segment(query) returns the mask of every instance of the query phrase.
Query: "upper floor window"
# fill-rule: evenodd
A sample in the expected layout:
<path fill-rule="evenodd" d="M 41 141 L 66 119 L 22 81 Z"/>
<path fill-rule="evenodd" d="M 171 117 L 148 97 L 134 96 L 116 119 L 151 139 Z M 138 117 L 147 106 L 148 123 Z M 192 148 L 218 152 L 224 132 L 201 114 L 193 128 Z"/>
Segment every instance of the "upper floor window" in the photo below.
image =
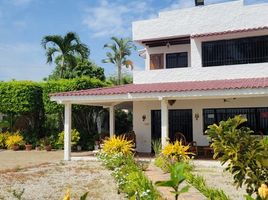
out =
<path fill-rule="evenodd" d="M 202 59 L 203 67 L 215 66 L 228 65 L 242 64 L 253 63 L 259 63 L 268 62 L 268 36 L 261 36 L 257 37 L 251 37 L 235 39 L 204 42 L 202 44 Z"/>
<path fill-rule="evenodd" d="M 162 54 L 151 54 L 150 57 L 150 68 L 151 70 L 158 69 L 163 69 L 164 67 L 164 55 Z"/>
<path fill-rule="evenodd" d="M 183 52 L 179 53 L 174 53 L 166 54 L 166 68 L 177 68 L 188 67 L 188 53 L 186 52 Z"/>

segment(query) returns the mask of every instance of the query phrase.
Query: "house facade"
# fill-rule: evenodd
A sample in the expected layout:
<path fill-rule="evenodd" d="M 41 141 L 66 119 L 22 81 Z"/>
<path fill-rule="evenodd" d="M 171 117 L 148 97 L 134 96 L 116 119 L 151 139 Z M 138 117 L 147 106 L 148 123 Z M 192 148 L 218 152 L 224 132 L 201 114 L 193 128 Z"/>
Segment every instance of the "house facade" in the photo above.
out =
<path fill-rule="evenodd" d="M 268 3 L 252 5 L 244 5 L 242 0 L 230 2 L 210 5 L 204 5 L 172 11 L 161 12 L 157 18 L 153 19 L 133 22 L 133 40 L 145 48 L 139 52 L 145 63 L 145 69 L 140 71 L 133 71 L 133 84 L 115 87 L 53 94 L 51 99 L 65 105 L 66 160 L 68 157 L 70 138 L 71 104 L 97 105 L 109 108 L 110 112 L 110 135 L 114 134 L 114 108 L 132 105 L 133 113 L 133 126 L 136 136 L 138 152 L 151 152 L 151 143 L 153 139 L 161 139 L 163 146 L 167 144 L 168 139 L 173 140 L 177 132 L 183 133 L 188 142 L 196 141 L 198 146 L 207 146 L 210 142 L 204 132 L 208 125 L 224 120 L 237 114 L 244 115 L 248 120 L 247 125 L 253 129 L 256 134 L 268 135 Z"/>

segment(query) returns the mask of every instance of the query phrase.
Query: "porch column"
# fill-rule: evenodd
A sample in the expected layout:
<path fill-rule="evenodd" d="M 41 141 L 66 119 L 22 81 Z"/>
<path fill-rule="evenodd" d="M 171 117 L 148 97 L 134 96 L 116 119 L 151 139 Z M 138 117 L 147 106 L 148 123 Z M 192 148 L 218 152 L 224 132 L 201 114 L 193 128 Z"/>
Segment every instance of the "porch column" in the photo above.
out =
<path fill-rule="evenodd" d="M 72 105 L 71 103 L 66 103 L 65 106 L 64 127 L 64 160 L 66 161 L 70 161 L 71 159 L 71 123 Z"/>
<path fill-rule="evenodd" d="M 168 104 L 167 100 L 161 100 L 161 138 L 162 148 L 164 148 L 167 144 L 168 143 L 167 140 L 169 136 L 168 133 L 169 128 L 168 127 L 169 123 L 168 116 Z"/>
<path fill-rule="evenodd" d="M 109 109 L 109 130 L 110 136 L 111 138 L 114 134 L 115 129 L 115 125 L 114 110 L 114 106 L 110 106 Z"/>

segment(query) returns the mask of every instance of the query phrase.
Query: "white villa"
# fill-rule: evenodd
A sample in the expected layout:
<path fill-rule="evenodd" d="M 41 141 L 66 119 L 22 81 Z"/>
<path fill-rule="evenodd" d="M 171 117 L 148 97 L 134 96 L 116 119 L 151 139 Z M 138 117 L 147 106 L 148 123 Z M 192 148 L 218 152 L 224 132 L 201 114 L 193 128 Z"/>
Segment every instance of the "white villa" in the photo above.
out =
<path fill-rule="evenodd" d="M 159 18 L 133 22 L 133 40 L 145 48 L 139 54 L 145 59 L 145 70 L 133 72 L 133 84 L 112 87 L 52 94 L 51 100 L 65 105 L 65 151 L 64 156 L 65 160 L 69 160 L 71 147 L 70 142 L 71 118 L 71 104 L 79 104 L 101 106 L 110 109 L 110 135 L 114 135 L 114 108 L 131 106 L 133 110 L 133 128 L 136 134 L 137 152 L 151 152 L 151 140 L 161 138 L 162 146 L 166 145 L 168 137 L 173 141 L 175 132 L 182 132 L 186 138 L 187 142 L 196 141 L 198 146 L 207 146 L 210 142 L 204 132 L 208 125 L 228 118 L 240 113 L 248 118 L 248 125 L 258 134 L 268 135 L 268 3 L 252 5 L 244 5 L 242 0 L 210 5 L 202 5 L 202 1 L 196 0 L 195 7 L 159 13 Z"/>

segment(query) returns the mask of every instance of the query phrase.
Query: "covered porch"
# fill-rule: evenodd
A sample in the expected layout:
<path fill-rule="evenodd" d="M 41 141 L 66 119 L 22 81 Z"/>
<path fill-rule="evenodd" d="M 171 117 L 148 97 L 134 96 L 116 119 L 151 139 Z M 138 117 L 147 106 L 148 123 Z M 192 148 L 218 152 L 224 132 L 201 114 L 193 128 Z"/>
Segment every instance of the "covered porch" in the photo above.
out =
<path fill-rule="evenodd" d="M 170 120 L 169 115 L 170 110 L 191 109 L 192 111 L 193 140 L 197 140 L 200 144 L 205 145 L 208 141 L 205 136 L 195 132 L 203 132 L 203 107 L 210 107 L 268 107 L 268 78 L 259 78 L 257 79 L 244 79 L 226 80 L 204 81 L 165 83 L 139 84 L 133 84 L 104 88 L 92 89 L 80 91 L 57 93 L 51 95 L 51 100 L 65 105 L 64 138 L 64 160 L 71 160 L 71 126 L 72 105 L 76 104 L 98 106 L 109 109 L 109 132 L 111 137 L 115 132 L 115 124 L 114 111 L 116 107 L 133 107 L 133 128 L 137 135 L 137 151 L 144 152 L 151 152 L 152 126 L 152 118 L 151 114 L 152 110 L 158 110 L 161 114 L 159 122 L 161 142 L 163 147 L 167 144 L 170 136 L 169 131 Z"/>

